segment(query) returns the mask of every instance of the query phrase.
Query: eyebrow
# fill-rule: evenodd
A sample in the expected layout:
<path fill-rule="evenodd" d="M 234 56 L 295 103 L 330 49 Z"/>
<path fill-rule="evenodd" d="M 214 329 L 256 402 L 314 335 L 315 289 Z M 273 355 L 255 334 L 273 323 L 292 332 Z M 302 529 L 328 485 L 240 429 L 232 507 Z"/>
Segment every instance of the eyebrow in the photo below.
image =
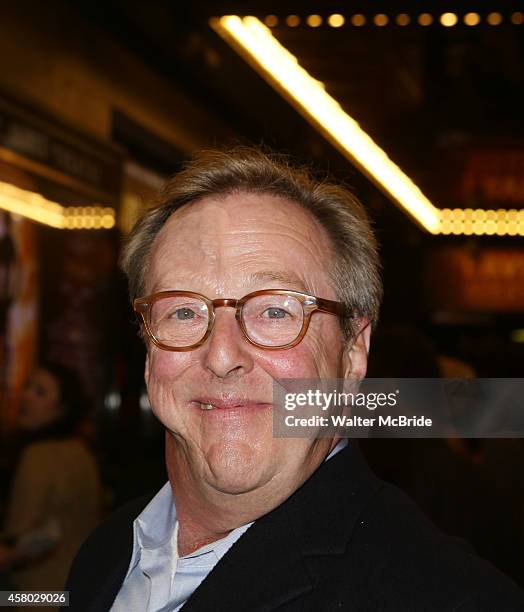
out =
<path fill-rule="evenodd" d="M 305 285 L 301 278 L 295 274 L 287 272 L 280 272 L 268 270 L 266 271 L 260 271 L 249 274 L 247 278 L 248 282 L 254 283 L 259 282 L 274 281 L 279 283 L 291 285 L 289 288 L 297 288 L 302 291 L 308 293 L 309 289 Z"/>

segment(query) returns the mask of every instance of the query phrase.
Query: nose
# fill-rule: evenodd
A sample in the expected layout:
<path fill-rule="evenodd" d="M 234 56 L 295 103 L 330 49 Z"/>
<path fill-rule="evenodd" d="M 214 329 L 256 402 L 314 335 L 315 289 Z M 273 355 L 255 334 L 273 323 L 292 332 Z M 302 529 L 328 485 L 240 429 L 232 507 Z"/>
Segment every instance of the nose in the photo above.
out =
<path fill-rule="evenodd" d="M 220 378 L 225 379 L 237 375 L 245 374 L 253 368 L 253 359 L 251 354 L 250 345 L 244 336 L 236 320 L 234 308 L 224 307 L 216 310 L 214 325 L 210 335 L 204 346 L 202 358 L 204 367 Z"/>

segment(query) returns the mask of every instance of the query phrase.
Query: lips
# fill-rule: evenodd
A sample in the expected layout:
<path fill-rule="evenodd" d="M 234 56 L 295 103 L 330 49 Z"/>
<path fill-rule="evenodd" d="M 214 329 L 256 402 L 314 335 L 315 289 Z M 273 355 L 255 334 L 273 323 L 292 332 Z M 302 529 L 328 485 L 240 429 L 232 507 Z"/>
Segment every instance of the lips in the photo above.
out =
<path fill-rule="evenodd" d="M 224 410 L 232 410 L 234 409 L 239 410 L 243 409 L 268 407 L 269 403 L 264 401 L 241 398 L 229 398 L 207 397 L 198 397 L 190 402 L 201 410 L 211 410 L 215 409 Z"/>

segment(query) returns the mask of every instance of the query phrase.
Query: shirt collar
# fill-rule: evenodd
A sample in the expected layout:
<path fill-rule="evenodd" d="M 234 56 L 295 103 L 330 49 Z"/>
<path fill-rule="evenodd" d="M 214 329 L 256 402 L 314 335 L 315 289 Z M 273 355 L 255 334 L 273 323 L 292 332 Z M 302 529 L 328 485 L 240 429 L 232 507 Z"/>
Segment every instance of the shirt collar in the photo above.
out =
<path fill-rule="evenodd" d="M 325 460 L 326 461 L 330 459 L 343 449 L 348 445 L 349 441 L 347 438 L 342 438 L 335 446 L 328 455 Z"/>
<path fill-rule="evenodd" d="M 176 510 L 172 495 L 172 491 L 169 480 L 153 498 L 141 513 L 134 521 L 133 526 L 133 551 L 130 563 L 126 577 L 126 579 L 140 561 L 142 549 L 152 550 L 163 546 L 172 538 L 173 532 L 176 522 Z"/>

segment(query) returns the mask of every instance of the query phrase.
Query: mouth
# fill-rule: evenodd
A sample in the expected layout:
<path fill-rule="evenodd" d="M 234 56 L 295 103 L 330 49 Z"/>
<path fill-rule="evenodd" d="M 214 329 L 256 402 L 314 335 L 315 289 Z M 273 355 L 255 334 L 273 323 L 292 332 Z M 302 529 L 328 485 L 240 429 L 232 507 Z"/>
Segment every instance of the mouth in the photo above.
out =
<path fill-rule="evenodd" d="M 192 406 L 201 411 L 211 411 L 215 410 L 226 411 L 245 411 L 249 410 L 267 408 L 271 406 L 271 403 L 257 400 L 252 400 L 236 398 L 230 398 L 226 399 L 222 398 L 199 398 L 189 402 Z"/>

